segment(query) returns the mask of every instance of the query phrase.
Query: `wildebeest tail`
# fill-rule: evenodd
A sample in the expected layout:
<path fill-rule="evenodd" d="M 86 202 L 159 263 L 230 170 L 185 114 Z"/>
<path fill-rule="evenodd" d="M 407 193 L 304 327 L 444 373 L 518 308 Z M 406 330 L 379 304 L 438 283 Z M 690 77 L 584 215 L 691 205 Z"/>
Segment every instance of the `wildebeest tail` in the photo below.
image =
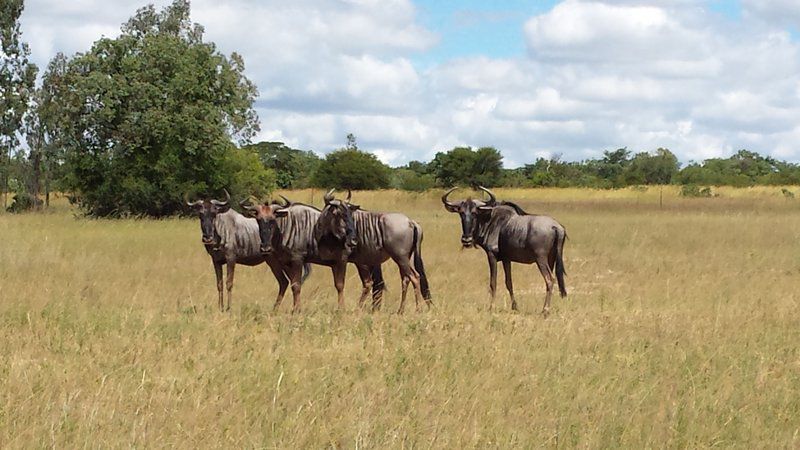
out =
<path fill-rule="evenodd" d="M 563 258 L 563 249 L 566 238 L 566 232 L 557 227 L 553 227 L 556 237 L 553 249 L 555 253 L 555 271 L 561 297 L 563 297 L 567 295 L 566 287 L 564 277 L 566 275 Z"/>
<path fill-rule="evenodd" d="M 422 234 L 418 225 L 414 224 L 413 228 L 414 254 L 414 267 L 419 275 L 420 283 L 420 288 L 424 299 L 431 300 L 431 293 L 421 254 Z"/>
<path fill-rule="evenodd" d="M 312 270 L 311 265 L 312 264 L 306 263 L 303 266 L 302 274 L 301 279 L 301 284 L 305 282 L 308 277 L 311 273 Z"/>

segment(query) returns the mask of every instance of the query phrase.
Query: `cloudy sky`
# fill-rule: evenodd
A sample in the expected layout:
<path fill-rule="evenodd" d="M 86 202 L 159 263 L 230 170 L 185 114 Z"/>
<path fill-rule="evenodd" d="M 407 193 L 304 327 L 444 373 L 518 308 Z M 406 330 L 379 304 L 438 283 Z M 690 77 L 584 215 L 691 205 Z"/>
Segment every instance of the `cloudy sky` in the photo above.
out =
<path fill-rule="evenodd" d="M 346 133 L 355 133 L 359 146 L 395 166 L 413 159 L 430 159 L 435 153 L 457 145 L 494 146 L 503 153 L 507 167 L 519 166 L 540 156 L 562 155 L 566 160 L 581 160 L 621 146 L 639 152 L 665 147 L 674 151 L 683 162 L 730 154 L 742 147 L 792 161 L 800 159 L 800 0 L 463 0 L 192 0 L 192 18 L 206 28 L 206 37 L 226 53 L 237 51 L 245 57 L 247 75 L 261 90 L 256 104 L 262 130 L 257 140 L 277 140 L 322 154 L 344 145 Z M 34 59 L 42 68 L 58 50 L 70 54 L 88 49 L 99 36 L 117 36 L 120 25 L 148 0 L 27 0 L 23 19 L 23 36 L 31 45 Z M 170 0 L 156 0 L 156 6 L 167 5 Z"/>

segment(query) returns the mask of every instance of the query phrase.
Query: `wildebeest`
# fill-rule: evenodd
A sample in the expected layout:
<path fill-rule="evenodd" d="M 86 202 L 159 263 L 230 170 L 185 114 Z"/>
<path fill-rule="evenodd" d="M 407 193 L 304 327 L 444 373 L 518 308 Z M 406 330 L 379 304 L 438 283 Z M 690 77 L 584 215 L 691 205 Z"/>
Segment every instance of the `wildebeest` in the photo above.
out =
<path fill-rule="evenodd" d="M 432 304 L 430 291 L 421 255 L 421 245 L 423 237 L 421 226 L 401 213 L 383 213 L 363 211 L 358 205 L 350 203 L 351 195 L 348 190 L 347 200 L 337 200 L 333 198 L 334 188 L 324 196 L 325 205 L 316 226 L 315 235 L 320 255 L 323 259 L 336 261 L 341 269 L 335 273 L 335 283 L 341 299 L 344 283 L 343 261 L 351 261 L 361 266 L 377 267 L 390 258 L 398 265 L 401 277 L 402 295 L 398 313 L 403 312 L 409 282 L 413 285 L 417 310 L 422 296 L 430 308 Z M 374 296 L 373 301 L 373 309 L 380 307 L 380 296 Z M 382 285 L 382 279 L 374 280 Z M 377 277 L 382 277 L 378 271 Z"/>
<path fill-rule="evenodd" d="M 259 231 L 260 252 L 269 260 L 273 260 L 283 268 L 292 285 L 293 299 L 293 313 L 300 309 L 301 271 L 305 264 L 310 263 L 331 267 L 335 280 L 343 279 L 348 256 L 343 254 L 344 260 L 326 260 L 320 257 L 314 234 L 314 229 L 321 214 L 320 210 L 312 206 L 293 202 L 281 196 L 286 204 L 267 204 L 247 205 L 244 201 L 240 204 L 256 219 Z M 359 302 L 360 306 L 373 287 L 372 274 L 373 270 L 370 266 L 356 264 L 363 287 L 362 294 Z M 343 308 L 343 297 L 340 290 L 338 307 Z M 276 300 L 274 308 L 278 308 L 282 299 L 282 294 Z M 374 296 L 380 287 L 375 286 Z"/>
<path fill-rule="evenodd" d="M 186 202 L 189 207 L 193 208 L 199 217 L 202 234 L 202 242 L 211 258 L 215 271 L 219 298 L 218 303 L 220 310 L 230 310 L 232 299 L 232 290 L 234 278 L 234 272 L 236 264 L 254 266 L 264 263 L 268 264 L 279 284 L 280 297 L 288 285 L 287 278 L 282 268 L 272 261 L 268 261 L 260 251 L 259 229 L 255 220 L 244 216 L 230 208 L 230 194 L 225 190 L 226 200 L 222 201 L 213 199 L 199 200 L 192 202 Z M 227 308 L 224 306 L 222 276 L 222 264 L 227 266 L 226 283 L 228 298 Z"/>
<path fill-rule="evenodd" d="M 546 315 L 549 311 L 553 285 L 553 271 L 557 280 L 561 297 L 567 296 L 564 279 L 565 273 L 563 258 L 563 250 L 566 234 L 564 227 L 552 217 L 541 215 L 528 214 L 517 205 L 508 201 L 498 202 L 492 192 L 481 186 L 480 189 L 488 194 L 490 198 L 486 201 L 468 199 L 458 202 L 448 201 L 448 195 L 458 188 L 449 189 L 441 198 L 446 210 L 460 215 L 462 230 L 461 240 L 463 247 L 468 248 L 477 245 L 486 252 L 490 271 L 491 308 L 496 294 L 497 262 L 502 262 L 505 274 L 505 282 L 511 298 L 512 309 L 517 311 L 517 304 L 514 297 L 511 270 L 511 262 L 529 264 L 536 263 L 546 283 L 546 295 L 542 313 Z"/>

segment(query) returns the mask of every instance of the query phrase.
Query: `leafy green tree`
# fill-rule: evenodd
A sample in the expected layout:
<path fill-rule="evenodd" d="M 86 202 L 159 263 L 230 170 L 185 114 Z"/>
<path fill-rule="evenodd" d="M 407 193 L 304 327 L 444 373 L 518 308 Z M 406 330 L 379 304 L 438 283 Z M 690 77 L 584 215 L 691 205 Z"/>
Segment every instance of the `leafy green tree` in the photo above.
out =
<path fill-rule="evenodd" d="M 503 171 L 502 154 L 496 149 L 492 147 L 481 147 L 476 152 L 475 164 L 473 169 L 474 173 L 474 182 L 480 185 L 487 187 L 497 186 L 502 183 Z"/>
<path fill-rule="evenodd" d="M 677 157 L 667 149 L 660 148 L 653 154 L 642 152 L 637 154 L 630 162 L 627 166 L 624 173 L 625 185 L 643 184 L 670 184 L 678 172 L 679 164 Z"/>
<path fill-rule="evenodd" d="M 420 175 L 430 174 L 431 172 L 429 163 L 422 162 L 414 160 L 411 160 L 406 166 L 407 169 L 412 171 L 417 174 Z"/>
<path fill-rule="evenodd" d="M 530 180 L 526 174 L 524 166 L 523 168 L 507 169 L 503 169 L 503 180 L 502 185 L 506 187 L 528 187 L 530 184 Z"/>
<path fill-rule="evenodd" d="M 742 149 L 730 157 L 731 169 L 734 172 L 745 176 L 754 182 L 756 182 L 761 178 L 766 176 L 776 171 L 776 161 L 770 157 L 764 157 L 754 152 Z"/>
<path fill-rule="evenodd" d="M 393 178 L 392 187 L 402 190 L 418 192 L 422 192 L 431 189 L 435 186 L 435 178 L 429 174 L 421 174 L 408 168 L 398 168 L 393 170 Z"/>
<path fill-rule="evenodd" d="M 232 148 L 225 155 L 223 166 L 224 172 L 232 175 L 228 184 L 228 191 L 237 193 L 239 198 L 243 198 L 249 195 L 253 195 L 257 198 L 262 198 L 268 195 L 276 186 L 276 172 L 273 170 L 264 166 L 261 161 L 258 153 L 249 148 Z"/>
<path fill-rule="evenodd" d="M 23 118 L 28 108 L 28 104 L 33 91 L 37 72 L 37 67 L 28 60 L 30 53 L 28 45 L 21 40 L 21 32 L 19 19 L 24 8 L 23 0 L 1 0 L 0 5 L 0 173 L 2 177 L 2 186 L 4 207 L 7 206 L 7 196 L 9 180 L 10 157 L 19 143 L 18 133 L 23 125 Z"/>
<path fill-rule="evenodd" d="M 539 158 L 534 164 L 524 166 L 524 172 L 530 179 L 531 185 L 545 187 L 600 187 L 604 183 L 597 177 L 591 164 L 579 162 L 567 162 L 561 161 L 560 154 L 549 159 Z"/>
<path fill-rule="evenodd" d="M 262 142 L 248 146 L 258 153 L 264 166 L 274 170 L 276 174 L 278 188 L 305 188 L 311 186 L 311 177 L 321 161 L 319 157 L 311 151 L 304 151 L 291 148 L 280 142 Z"/>
<path fill-rule="evenodd" d="M 604 155 L 602 159 L 589 161 L 587 164 L 591 170 L 595 171 L 598 178 L 605 181 L 605 187 L 620 187 L 625 185 L 623 174 L 626 168 L 630 163 L 630 152 L 625 148 L 620 148 L 614 151 L 604 151 Z"/>
<path fill-rule="evenodd" d="M 315 172 L 312 180 L 316 186 L 326 188 L 331 187 L 364 190 L 388 188 L 391 182 L 391 169 L 380 161 L 373 154 L 354 149 L 345 148 L 327 154 Z"/>
<path fill-rule="evenodd" d="M 37 197 L 42 183 L 45 191 L 45 206 L 48 207 L 52 181 L 63 179 L 63 150 L 67 141 L 61 132 L 63 128 L 62 124 L 69 120 L 69 116 L 56 102 L 59 93 L 68 88 L 64 83 L 67 70 L 67 59 L 60 51 L 50 62 L 43 76 L 41 87 L 36 90 L 33 99 L 33 106 L 26 119 L 26 135 L 28 143 L 32 168 L 30 193 Z"/>
<path fill-rule="evenodd" d="M 484 147 L 474 150 L 470 147 L 457 147 L 447 152 L 438 152 L 430 164 L 430 170 L 442 186 L 448 187 L 457 185 L 470 186 L 476 186 L 481 185 L 487 187 L 499 186 L 502 182 L 503 174 L 502 156 L 499 151 L 492 147 Z"/>
<path fill-rule="evenodd" d="M 797 165 L 778 161 L 770 157 L 764 157 L 754 152 L 746 150 L 740 150 L 729 158 L 714 158 L 705 160 L 702 164 L 692 163 L 679 172 L 677 179 L 682 185 L 694 184 L 744 186 L 750 186 L 758 184 L 792 184 L 800 181 L 800 169 Z"/>
<path fill-rule="evenodd" d="M 103 38 L 95 42 L 89 51 L 75 56 L 68 61 L 63 83 L 68 89 L 59 89 L 55 101 L 65 117 L 59 122 L 60 132 L 65 138 L 65 161 L 68 171 L 64 184 L 87 214 L 99 216 L 141 214 L 160 217 L 182 211 L 182 196 L 217 192 L 236 183 L 236 173 L 226 172 L 228 153 L 232 151 L 232 138 L 244 145 L 258 131 L 258 119 L 252 107 L 258 90 L 244 75 L 244 62 L 236 52 L 229 57 L 218 52 L 214 44 L 203 41 L 203 27 L 190 21 L 190 6 L 188 0 L 177 0 L 158 13 L 152 5 L 140 9 L 122 28 L 122 34 L 116 39 Z"/>
<path fill-rule="evenodd" d="M 774 185 L 796 185 L 800 184 L 800 165 L 783 161 L 774 161 L 773 166 L 773 171 L 765 175 L 760 176 L 758 180 L 759 184 Z"/>

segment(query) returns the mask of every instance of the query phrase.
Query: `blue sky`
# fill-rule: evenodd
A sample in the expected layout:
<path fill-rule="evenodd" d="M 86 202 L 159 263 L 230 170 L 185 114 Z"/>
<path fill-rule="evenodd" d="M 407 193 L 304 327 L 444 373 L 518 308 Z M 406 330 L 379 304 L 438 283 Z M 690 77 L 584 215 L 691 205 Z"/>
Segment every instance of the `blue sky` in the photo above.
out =
<path fill-rule="evenodd" d="M 440 36 L 441 41 L 433 48 L 415 57 L 415 61 L 423 68 L 449 59 L 482 55 L 500 58 L 519 56 L 523 55 L 525 51 L 523 28 L 525 21 L 533 15 L 539 14 L 559 3 L 555 0 L 530 1 L 518 0 L 480 1 L 476 0 L 457 1 L 417 0 L 420 21 Z"/>
<path fill-rule="evenodd" d="M 714 0 L 710 2 L 709 7 L 714 11 L 719 12 L 724 14 L 730 18 L 738 18 L 741 14 L 741 5 L 738 0 Z"/>
<path fill-rule="evenodd" d="M 556 154 L 569 161 L 595 157 L 605 150 L 626 147 L 633 152 L 670 148 L 683 162 L 729 155 L 742 148 L 800 163 L 800 0 L 501 0 L 497 1 L 377 0 L 192 0 L 192 19 L 205 27 L 205 38 L 227 54 L 236 51 L 244 57 L 247 75 L 261 91 L 255 107 L 262 124 L 257 140 L 275 140 L 323 154 L 344 145 L 347 133 L 355 134 L 361 148 L 396 166 L 413 159 L 424 160 L 455 146 L 494 146 L 501 151 L 509 168 Z M 58 50 L 70 54 L 87 50 L 98 37 L 118 35 L 120 25 L 148 1 L 160 8 L 172 2 L 167 0 L 27 0 L 22 20 L 23 37 L 31 44 L 33 60 L 43 68 Z"/>
<path fill-rule="evenodd" d="M 424 25 L 438 34 L 441 40 L 438 45 L 429 50 L 414 56 L 414 62 L 421 68 L 426 68 L 450 59 L 482 55 L 500 58 L 523 56 L 526 50 L 523 29 L 524 23 L 532 16 L 544 13 L 558 4 L 560 0 L 498 0 L 490 1 L 468 0 L 415 0 L 420 20 Z M 705 6 L 715 12 L 720 13 L 732 20 L 738 20 L 741 15 L 741 3 L 737 0 L 712 0 Z"/>

